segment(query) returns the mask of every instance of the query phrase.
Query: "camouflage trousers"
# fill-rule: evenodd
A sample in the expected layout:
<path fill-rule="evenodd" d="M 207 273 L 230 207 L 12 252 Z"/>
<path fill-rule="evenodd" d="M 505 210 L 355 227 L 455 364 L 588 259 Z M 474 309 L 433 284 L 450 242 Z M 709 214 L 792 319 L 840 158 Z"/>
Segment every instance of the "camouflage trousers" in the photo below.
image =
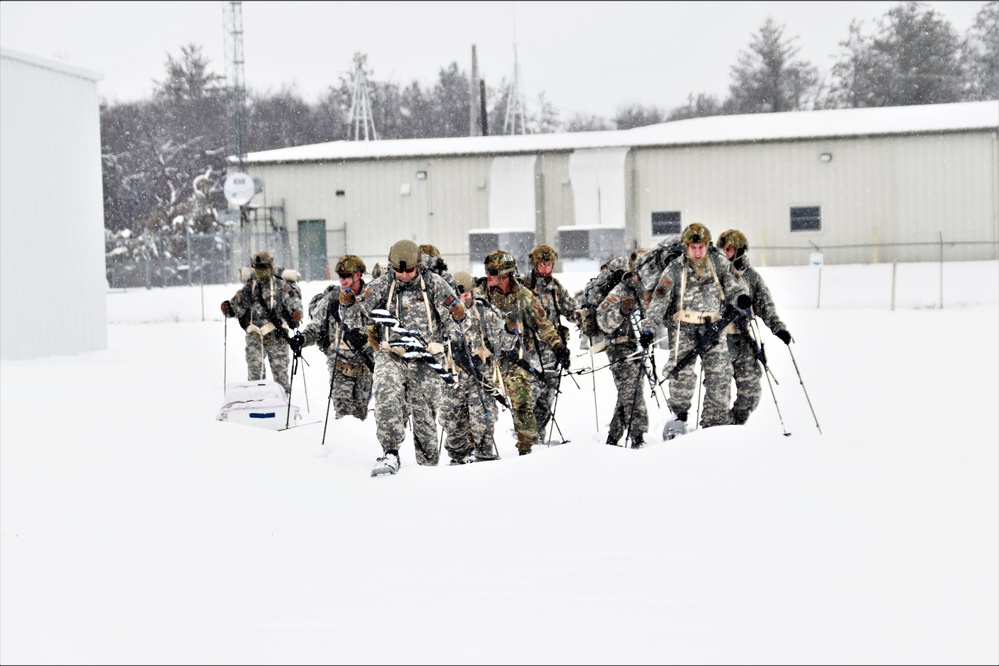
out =
<path fill-rule="evenodd" d="M 494 431 L 499 405 L 487 388 L 481 386 L 473 375 L 464 371 L 458 371 L 456 375 L 456 384 L 443 389 L 443 403 L 441 411 L 441 420 L 446 432 L 445 447 L 451 459 L 460 460 L 474 451 L 478 459 L 496 459 Z"/>
<path fill-rule="evenodd" d="M 722 333 L 718 342 L 708 350 L 700 355 L 701 366 L 704 374 L 703 384 L 704 402 L 700 424 L 703 427 L 731 424 L 731 416 L 729 411 L 732 377 L 732 367 L 729 356 L 726 335 Z M 685 366 L 675 379 L 671 378 L 669 382 L 669 397 L 667 403 L 674 415 L 689 412 L 697 379 L 695 372 L 696 361 Z M 695 331 L 698 325 L 690 324 L 680 324 L 676 333 L 679 337 L 679 347 L 676 358 L 681 358 L 696 346 Z M 670 370 L 676 359 L 671 359 L 671 363 L 667 365 L 666 370 Z"/>
<path fill-rule="evenodd" d="M 732 364 L 736 391 L 736 398 L 732 407 L 732 414 L 733 422 L 739 424 L 745 423 L 749 416 L 757 407 L 761 398 L 761 380 L 763 371 L 754 354 L 755 343 L 743 334 L 731 334 L 727 336 L 729 353 Z"/>
<path fill-rule="evenodd" d="M 376 355 L 373 382 L 373 393 L 375 405 L 376 434 L 383 451 L 398 451 L 404 440 L 407 426 L 411 416 L 416 459 L 420 465 L 435 466 L 439 460 L 439 447 L 437 435 L 437 408 L 441 395 L 441 379 L 429 365 L 418 360 L 406 360 L 389 351 L 379 351 Z"/>
<path fill-rule="evenodd" d="M 342 360 L 338 361 L 339 369 L 334 366 L 336 352 L 333 348 L 332 354 L 328 355 L 327 367 L 331 378 L 331 394 L 335 417 L 339 419 L 345 416 L 353 416 L 362 421 L 367 418 L 372 390 L 373 378 L 371 372 L 363 365 L 346 367 Z"/>
<path fill-rule="evenodd" d="M 538 440 L 538 431 L 536 418 L 532 403 L 532 390 L 530 374 L 526 369 L 508 361 L 502 361 L 502 374 L 505 392 L 511 408 L 513 424 L 517 437 L 517 449 L 521 452 L 529 452 Z"/>
<path fill-rule="evenodd" d="M 547 439 L 545 431 L 553 417 L 553 409 L 556 403 L 556 397 L 559 391 L 561 377 L 557 362 L 553 362 L 544 366 L 544 374 L 549 383 L 545 384 L 537 377 L 532 377 L 532 388 L 534 404 L 534 413 L 540 442 Z"/>
<path fill-rule="evenodd" d="M 287 342 L 283 340 L 275 340 L 268 336 L 262 338 L 254 333 L 247 333 L 245 337 L 246 346 L 245 353 L 249 381 L 258 381 L 266 378 L 266 370 L 264 364 L 265 356 L 269 362 L 273 380 L 283 387 L 287 394 L 291 393 L 290 375 L 291 351 Z"/>
<path fill-rule="evenodd" d="M 620 360 L 631 353 L 636 349 L 621 345 L 613 345 L 607 348 L 608 360 L 615 363 L 610 366 L 617 393 L 616 403 L 608 434 L 608 441 L 617 442 L 626 431 L 632 439 L 643 440 L 648 428 L 648 415 L 645 396 L 645 373 L 641 359 L 625 361 Z"/>

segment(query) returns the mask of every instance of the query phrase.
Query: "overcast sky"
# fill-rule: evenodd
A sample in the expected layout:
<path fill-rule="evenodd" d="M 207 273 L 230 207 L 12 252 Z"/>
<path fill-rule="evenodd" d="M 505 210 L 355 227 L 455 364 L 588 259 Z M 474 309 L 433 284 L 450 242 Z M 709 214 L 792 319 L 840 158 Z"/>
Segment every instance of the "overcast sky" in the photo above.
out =
<path fill-rule="evenodd" d="M 785 28 L 785 38 L 797 37 L 798 55 L 828 74 L 853 19 L 863 20 L 870 33 L 895 2 L 250 2 L 242 2 L 245 83 L 249 90 L 262 92 L 292 85 L 311 103 L 350 69 L 354 52 L 366 53 L 376 81 L 433 86 L 440 69 L 455 61 L 466 74 L 471 70 L 471 46 L 476 45 L 479 74 L 492 88 L 513 77 L 515 44 L 529 110 L 535 108 L 540 94 L 560 109 L 564 119 L 577 112 L 611 118 L 624 103 L 655 105 L 667 110 L 685 103 L 689 93 L 709 93 L 721 100 L 727 97 L 730 69 L 769 15 Z M 106 100 L 127 101 L 150 96 L 154 80 L 163 80 L 167 55 L 179 56 L 182 44 L 200 44 L 212 70 L 224 75 L 227 31 L 223 22 L 223 2 L 27 2 L 4 0 L 0 5 L 0 46 L 35 55 L 63 60 L 104 75 L 98 90 Z M 963 36 L 985 2 L 928 2 Z"/>

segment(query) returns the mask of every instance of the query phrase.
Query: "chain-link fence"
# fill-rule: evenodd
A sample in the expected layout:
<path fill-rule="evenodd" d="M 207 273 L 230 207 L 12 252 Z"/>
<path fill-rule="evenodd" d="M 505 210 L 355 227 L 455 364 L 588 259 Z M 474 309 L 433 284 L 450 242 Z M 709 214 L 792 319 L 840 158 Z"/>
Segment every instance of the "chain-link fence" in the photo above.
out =
<path fill-rule="evenodd" d="M 111 238 L 106 241 L 106 274 L 109 288 L 161 287 L 206 284 L 226 284 L 238 281 L 240 268 L 249 266 L 252 253 L 266 248 L 274 256 L 276 268 L 295 267 L 287 231 L 256 232 L 235 230 L 219 234 L 190 234 L 179 236 L 160 236 L 149 234 L 136 238 Z"/>

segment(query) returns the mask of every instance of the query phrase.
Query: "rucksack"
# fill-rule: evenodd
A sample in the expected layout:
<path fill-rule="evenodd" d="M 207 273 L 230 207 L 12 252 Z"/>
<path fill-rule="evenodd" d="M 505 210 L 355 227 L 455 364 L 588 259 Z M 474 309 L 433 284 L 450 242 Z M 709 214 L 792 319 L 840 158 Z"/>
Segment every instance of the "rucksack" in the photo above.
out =
<path fill-rule="evenodd" d="M 607 270 L 602 271 L 588 282 L 584 288 L 580 310 L 581 314 L 579 324 L 581 333 L 591 338 L 602 335 L 596 320 L 596 312 L 600 305 L 609 293 L 621 280 L 624 274 L 624 270 L 618 269 L 613 271 Z"/>
<path fill-rule="evenodd" d="M 635 267 L 635 271 L 638 275 L 644 289 L 649 292 L 654 289 L 661 273 L 669 263 L 684 253 L 684 245 L 680 239 L 667 242 L 661 242 L 653 249 L 638 256 Z"/>

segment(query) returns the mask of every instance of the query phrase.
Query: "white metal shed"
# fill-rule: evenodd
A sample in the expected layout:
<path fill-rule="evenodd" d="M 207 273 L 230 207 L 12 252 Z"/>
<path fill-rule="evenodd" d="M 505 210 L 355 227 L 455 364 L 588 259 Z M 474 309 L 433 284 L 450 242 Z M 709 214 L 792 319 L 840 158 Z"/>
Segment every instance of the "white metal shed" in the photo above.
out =
<path fill-rule="evenodd" d="M 77 67 L 7 49 L 0 49 L 0 359 L 25 359 L 107 349 L 107 315 L 99 104 L 97 82 L 102 75 Z"/>

